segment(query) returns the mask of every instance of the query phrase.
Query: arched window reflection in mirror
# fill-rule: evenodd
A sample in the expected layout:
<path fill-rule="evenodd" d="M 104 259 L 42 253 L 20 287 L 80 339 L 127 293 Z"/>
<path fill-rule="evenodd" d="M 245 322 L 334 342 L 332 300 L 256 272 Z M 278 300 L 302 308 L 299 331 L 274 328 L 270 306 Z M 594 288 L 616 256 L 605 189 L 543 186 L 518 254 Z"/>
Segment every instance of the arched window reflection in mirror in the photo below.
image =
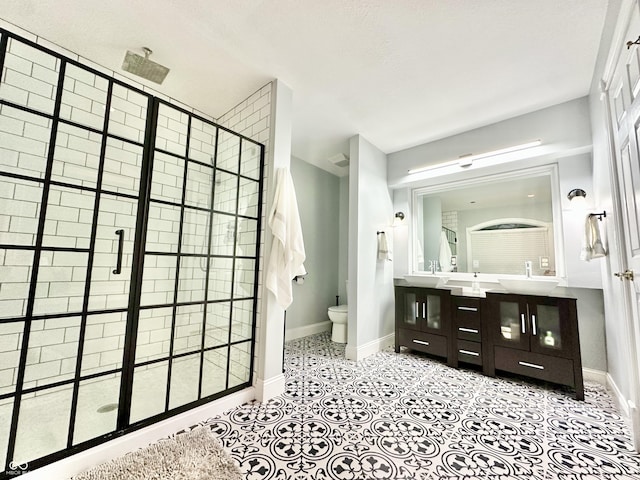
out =
<path fill-rule="evenodd" d="M 436 260 L 439 272 L 478 272 L 490 274 L 508 274 L 521 275 L 525 273 L 525 261 L 532 261 L 534 276 L 562 276 L 561 229 L 553 227 L 561 224 L 561 210 L 559 204 L 557 169 L 554 165 L 518 172 L 434 185 L 413 190 L 413 271 L 430 271 L 430 267 Z"/>

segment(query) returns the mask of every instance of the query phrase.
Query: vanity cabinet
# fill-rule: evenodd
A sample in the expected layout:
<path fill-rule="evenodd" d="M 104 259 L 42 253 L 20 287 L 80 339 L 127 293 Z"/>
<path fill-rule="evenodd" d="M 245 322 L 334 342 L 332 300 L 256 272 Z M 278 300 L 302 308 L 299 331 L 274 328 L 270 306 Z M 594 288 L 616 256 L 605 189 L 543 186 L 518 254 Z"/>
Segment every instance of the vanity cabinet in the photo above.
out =
<path fill-rule="evenodd" d="M 395 333 L 395 351 L 399 353 L 401 345 L 422 352 L 441 357 L 447 358 L 448 362 L 452 362 L 452 355 L 451 316 L 450 312 L 451 302 L 451 291 L 427 288 L 396 286 L 395 291 L 396 318 Z"/>
<path fill-rule="evenodd" d="M 483 368 L 485 374 L 494 376 L 496 370 L 500 370 L 572 387 L 575 389 L 577 399 L 584 399 L 584 393 L 578 333 L 576 299 L 496 293 L 488 292 L 485 301 L 486 313 L 485 318 L 487 337 L 484 349 L 490 349 L 491 354 L 486 356 Z"/>
<path fill-rule="evenodd" d="M 458 296 L 452 296 L 453 335 L 455 342 L 455 354 L 453 357 L 452 366 L 457 367 L 459 362 L 482 366 L 483 362 L 482 341 L 482 332 L 483 326 L 481 314 L 481 298 Z"/>

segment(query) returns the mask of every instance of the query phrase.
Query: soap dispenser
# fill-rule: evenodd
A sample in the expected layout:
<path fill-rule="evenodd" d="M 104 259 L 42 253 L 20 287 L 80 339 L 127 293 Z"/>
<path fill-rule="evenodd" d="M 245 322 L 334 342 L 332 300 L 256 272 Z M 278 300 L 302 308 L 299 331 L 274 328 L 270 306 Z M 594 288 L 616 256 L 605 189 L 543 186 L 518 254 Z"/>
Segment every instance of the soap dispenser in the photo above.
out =
<path fill-rule="evenodd" d="M 474 275 L 472 283 L 472 293 L 477 294 L 481 293 L 480 292 L 480 284 L 477 275 L 478 272 L 474 272 Z"/>

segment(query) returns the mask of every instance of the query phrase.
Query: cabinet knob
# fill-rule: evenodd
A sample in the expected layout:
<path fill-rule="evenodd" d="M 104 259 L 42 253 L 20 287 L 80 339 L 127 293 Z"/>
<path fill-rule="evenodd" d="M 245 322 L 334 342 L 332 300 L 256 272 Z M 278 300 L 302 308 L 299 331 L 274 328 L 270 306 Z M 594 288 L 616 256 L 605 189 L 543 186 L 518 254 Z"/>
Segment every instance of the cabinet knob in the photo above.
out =
<path fill-rule="evenodd" d="M 618 272 L 614 273 L 614 276 L 618 277 L 621 281 L 625 279 L 632 281 L 634 281 L 634 274 L 633 270 L 628 269 L 623 272 Z"/>

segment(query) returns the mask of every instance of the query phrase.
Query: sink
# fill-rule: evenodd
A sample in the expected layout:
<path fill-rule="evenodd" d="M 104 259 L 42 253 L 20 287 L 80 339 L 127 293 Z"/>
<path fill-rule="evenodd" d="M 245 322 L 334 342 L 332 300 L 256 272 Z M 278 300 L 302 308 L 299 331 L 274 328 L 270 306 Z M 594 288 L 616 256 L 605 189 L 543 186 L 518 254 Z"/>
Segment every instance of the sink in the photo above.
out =
<path fill-rule="evenodd" d="M 405 275 L 404 277 L 406 281 L 413 285 L 417 286 L 437 288 L 442 286 L 447 283 L 450 277 L 433 274 L 424 274 L 420 275 L 416 274 L 414 275 Z"/>
<path fill-rule="evenodd" d="M 555 278 L 498 278 L 498 281 L 504 289 L 511 293 L 529 294 L 538 295 L 544 295 L 548 294 L 559 284 L 559 280 Z"/>

